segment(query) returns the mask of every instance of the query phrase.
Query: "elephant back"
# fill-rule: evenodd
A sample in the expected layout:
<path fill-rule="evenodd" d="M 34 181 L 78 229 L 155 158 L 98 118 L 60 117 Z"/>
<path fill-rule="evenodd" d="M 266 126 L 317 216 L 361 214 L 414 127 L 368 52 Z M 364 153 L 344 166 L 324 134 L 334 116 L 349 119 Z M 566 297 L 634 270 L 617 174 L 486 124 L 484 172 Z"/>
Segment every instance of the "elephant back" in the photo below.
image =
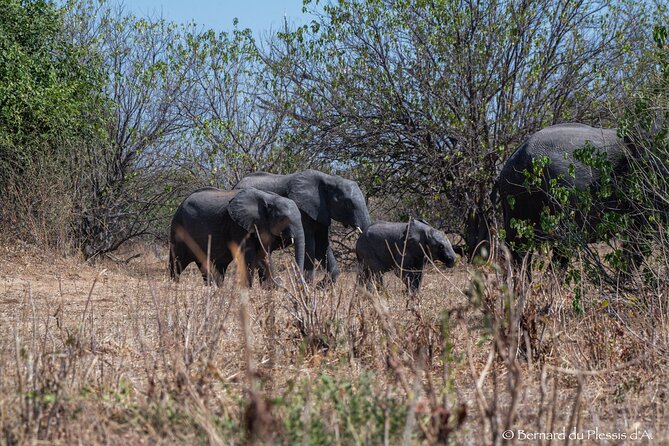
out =
<path fill-rule="evenodd" d="M 566 183 L 580 188 L 589 186 L 599 179 L 599 172 L 583 164 L 574 153 L 578 150 L 590 146 L 597 151 L 604 152 L 616 173 L 626 171 L 627 162 L 625 145 L 623 140 L 618 137 L 616 129 L 602 129 L 576 123 L 567 123 L 547 127 L 529 136 L 509 158 L 501 170 L 497 184 L 499 191 L 502 195 L 506 192 L 523 188 L 527 178 L 527 173 L 532 171 L 536 162 L 545 157 L 548 158 L 548 163 L 543 172 L 546 180 L 554 178 Z"/>
<path fill-rule="evenodd" d="M 184 212 L 191 216 L 204 215 L 210 215 L 219 213 L 221 209 L 227 207 L 231 200 L 237 195 L 238 191 L 228 191 L 210 187 L 205 187 L 192 192 L 189 196 L 184 199 L 179 208 Z"/>
<path fill-rule="evenodd" d="M 256 172 L 243 177 L 234 187 L 234 189 L 240 189 L 253 188 L 267 192 L 271 192 L 286 197 L 288 193 L 288 182 L 291 175 L 284 175 L 265 172 Z"/>

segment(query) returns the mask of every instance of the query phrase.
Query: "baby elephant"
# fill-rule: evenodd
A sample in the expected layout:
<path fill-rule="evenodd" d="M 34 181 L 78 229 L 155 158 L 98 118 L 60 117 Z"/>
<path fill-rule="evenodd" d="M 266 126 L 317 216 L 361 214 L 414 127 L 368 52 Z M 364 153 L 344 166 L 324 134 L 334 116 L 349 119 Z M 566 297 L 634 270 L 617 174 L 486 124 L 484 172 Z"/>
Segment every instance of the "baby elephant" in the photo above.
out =
<path fill-rule="evenodd" d="M 443 233 L 421 220 L 411 219 L 409 223 L 378 222 L 368 227 L 358 240 L 356 246 L 356 251 L 359 267 L 358 283 L 371 289 L 373 281 L 378 285 L 383 285 L 382 277 L 383 273 L 393 270 L 400 276 L 411 294 L 418 292 L 426 259 L 440 260 L 449 268 L 455 264 L 456 256 L 448 239 Z"/>
<path fill-rule="evenodd" d="M 300 212 L 295 203 L 291 200 L 272 193 L 265 192 L 252 188 L 241 190 L 227 191 L 214 188 L 204 188 L 191 193 L 179 206 L 172 220 L 170 232 L 170 260 L 169 265 L 171 278 L 177 282 L 181 273 L 190 263 L 195 262 L 201 271 L 206 284 L 211 282 L 212 277 L 221 286 L 228 266 L 234 259 L 234 247 L 239 247 L 247 270 L 246 279 L 248 287 L 252 286 L 253 274 L 259 264 L 264 265 L 272 280 L 268 262 L 269 254 L 275 249 L 279 249 L 291 244 L 295 244 L 295 263 L 301 272 L 303 268 L 305 251 L 303 231 Z"/>

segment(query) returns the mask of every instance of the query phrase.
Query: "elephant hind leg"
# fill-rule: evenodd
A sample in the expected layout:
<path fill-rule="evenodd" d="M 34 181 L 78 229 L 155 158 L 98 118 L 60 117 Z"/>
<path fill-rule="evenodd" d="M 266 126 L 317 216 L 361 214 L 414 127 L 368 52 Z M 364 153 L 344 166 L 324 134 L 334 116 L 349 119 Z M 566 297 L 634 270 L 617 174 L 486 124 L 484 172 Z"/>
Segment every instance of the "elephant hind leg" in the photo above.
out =
<path fill-rule="evenodd" d="M 371 271 L 361 262 L 358 263 L 357 286 L 365 286 L 369 290 L 372 278 L 371 277 Z"/>
<path fill-rule="evenodd" d="M 265 262 L 259 262 L 257 266 L 258 266 L 258 274 L 259 282 L 262 286 L 266 286 L 269 282 L 273 276 L 271 266 L 271 262 L 263 263 Z"/>
<path fill-rule="evenodd" d="M 382 290 L 385 286 L 383 278 L 383 274 L 381 271 L 377 271 L 372 274 L 372 283 L 374 287 L 378 290 Z"/>
<path fill-rule="evenodd" d="M 304 277 L 307 283 L 312 283 L 314 279 L 315 271 L 316 258 L 315 257 L 315 243 L 314 236 L 313 232 L 305 230 L 305 248 L 304 271 Z"/>
<path fill-rule="evenodd" d="M 211 261 L 208 264 L 196 261 L 198 267 L 201 273 L 204 282 L 206 286 L 212 286 L 215 282 L 218 286 L 222 286 L 223 279 L 219 273 L 218 267 L 215 262 Z"/>
<path fill-rule="evenodd" d="M 558 249 L 554 249 L 551 265 L 559 271 L 562 272 L 566 271 L 568 267 L 570 262 L 570 258 L 568 254 Z"/>
<path fill-rule="evenodd" d="M 368 291 L 371 292 L 377 291 L 383 289 L 383 272 L 376 271 L 371 268 L 360 263 L 357 281 L 359 286 L 365 286 Z"/>
<path fill-rule="evenodd" d="M 245 277 L 242 278 L 242 282 L 246 284 L 247 287 L 252 288 L 255 271 L 258 270 L 259 258 L 264 258 L 265 251 L 254 246 L 247 246 L 244 252 L 244 263 L 246 267 L 243 271 L 244 271 Z M 270 281 L 272 280 L 271 271 L 268 278 Z"/>
<path fill-rule="evenodd" d="M 180 263 L 178 263 L 177 258 L 174 252 L 175 249 L 174 246 L 170 245 L 169 256 L 169 261 L 168 265 L 170 277 L 171 281 L 178 282 L 180 275 L 181 272 Z"/>
<path fill-rule="evenodd" d="M 336 282 L 337 279 L 340 274 L 340 270 L 331 246 L 328 241 L 328 244 L 326 250 L 325 258 L 326 264 L 326 270 L 332 282 Z"/>
<path fill-rule="evenodd" d="M 168 266 L 170 275 L 170 279 L 175 282 L 179 282 L 180 275 L 183 271 L 193 260 L 186 250 L 182 246 L 178 245 L 171 245 L 169 255 L 169 264 Z"/>
<path fill-rule="evenodd" d="M 217 273 L 214 278 L 216 282 L 216 283 L 219 288 L 223 286 L 224 280 L 225 277 L 228 264 L 224 263 L 225 262 L 221 262 L 216 264 L 216 269 Z"/>

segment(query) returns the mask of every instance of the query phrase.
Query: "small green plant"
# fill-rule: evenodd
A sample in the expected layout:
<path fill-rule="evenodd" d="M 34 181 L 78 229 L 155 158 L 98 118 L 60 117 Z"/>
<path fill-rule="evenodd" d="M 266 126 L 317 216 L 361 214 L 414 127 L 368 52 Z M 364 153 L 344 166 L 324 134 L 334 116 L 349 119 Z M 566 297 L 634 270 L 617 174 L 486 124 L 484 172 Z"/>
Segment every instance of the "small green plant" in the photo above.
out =
<path fill-rule="evenodd" d="M 384 444 L 384 437 L 391 445 L 399 442 L 406 418 L 407 406 L 404 400 L 391 392 L 382 392 L 374 388 L 374 375 L 365 373 L 355 380 L 336 378 L 326 373 L 321 373 L 314 381 L 290 382 L 284 394 L 273 402 L 274 411 L 285 414 L 280 440 L 281 444 L 305 444 L 317 445 L 344 444 Z"/>

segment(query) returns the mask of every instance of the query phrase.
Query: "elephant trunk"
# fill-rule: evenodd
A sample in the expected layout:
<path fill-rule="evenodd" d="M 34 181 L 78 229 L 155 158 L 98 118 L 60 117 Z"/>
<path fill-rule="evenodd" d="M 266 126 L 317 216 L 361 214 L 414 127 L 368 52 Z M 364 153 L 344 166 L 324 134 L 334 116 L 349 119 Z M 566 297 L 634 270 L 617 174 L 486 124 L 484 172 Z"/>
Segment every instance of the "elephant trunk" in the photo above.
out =
<path fill-rule="evenodd" d="M 303 229 L 301 224 L 291 224 L 290 229 L 293 235 L 294 240 L 295 260 L 300 272 L 303 272 L 304 268 L 305 252 L 305 238 Z"/>
<path fill-rule="evenodd" d="M 442 253 L 442 259 L 441 259 L 446 266 L 446 267 L 451 268 L 455 265 L 456 259 L 456 254 L 452 247 L 450 243 L 447 243 L 444 248 L 443 252 Z"/>
<path fill-rule="evenodd" d="M 371 218 L 367 209 L 365 205 L 365 207 L 357 212 L 355 218 L 356 223 L 357 221 L 357 228 L 364 232 L 371 224 Z"/>

